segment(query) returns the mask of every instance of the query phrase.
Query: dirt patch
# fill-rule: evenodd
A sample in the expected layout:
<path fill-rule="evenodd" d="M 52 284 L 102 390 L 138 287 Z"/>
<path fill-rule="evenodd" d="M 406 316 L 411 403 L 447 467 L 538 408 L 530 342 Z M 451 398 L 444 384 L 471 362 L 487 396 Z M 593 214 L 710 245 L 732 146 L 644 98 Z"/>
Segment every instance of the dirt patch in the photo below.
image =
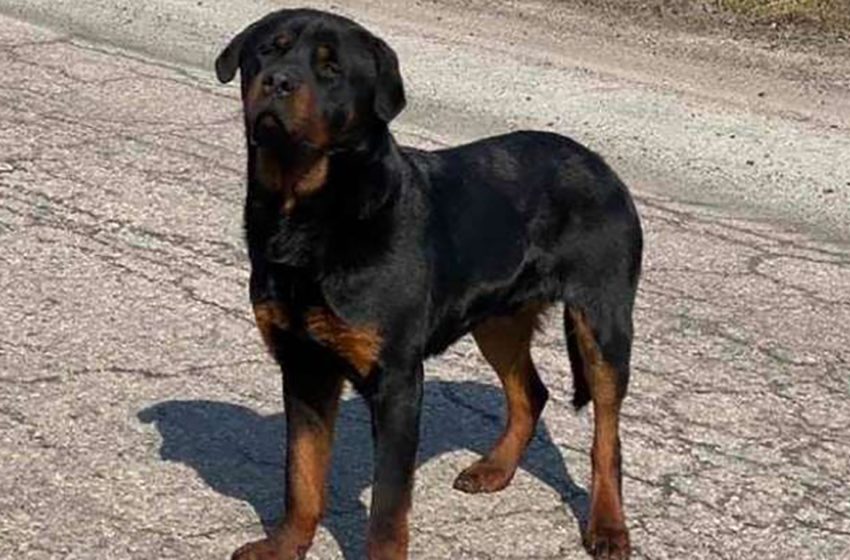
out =
<path fill-rule="evenodd" d="M 619 20 L 626 19 L 644 26 L 654 28 L 673 28 L 685 31 L 735 38 L 757 39 L 779 47 L 797 50 L 814 50 L 824 54 L 847 56 L 850 48 L 850 0 L 578 0 L 584 10 Z"/>
<path fill-rule="evenodd" d="M 804 30 L 846 32 L 850 26 L 850 0 L 787 0 L 775 1 L 753 0 L 719 0 L 718 5 L 728 12 L 740 15 L 755 23 L 766 24 L 772 27 L 782 25 L 798 27 Z"/>

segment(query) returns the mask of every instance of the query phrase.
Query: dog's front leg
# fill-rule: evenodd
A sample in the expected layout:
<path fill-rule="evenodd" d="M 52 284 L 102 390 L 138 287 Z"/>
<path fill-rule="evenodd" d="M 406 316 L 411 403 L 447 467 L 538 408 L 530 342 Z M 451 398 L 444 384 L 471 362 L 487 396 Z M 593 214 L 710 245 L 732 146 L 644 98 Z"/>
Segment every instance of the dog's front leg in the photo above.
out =
<path fill-rule="evenodd" d="M 325 481 L 330 462 L 334 425 L 344 378 L 335 369 L 333 360 L 327 358 L 326 354 L 306 347 L 292 345 L 281 352 L 284 387 L 284 400 L 287 425 L 286 458 L 286 509 L 283 521 L 271 537 L 245 545 L 233 554 L 233 560 L 301 560 L 312 543 L 317 527 L 325 508 Z"/>
<path fill-rule="evenodd" d="M 375 459 L 372 500 L 367 542 L 368 560 L 402 560 L 407 558 L 408 540 L 408 525 L 407 518 L 411 503 L 414 473 L 419 435 L 419 424 L 423 385 L 423 371 L 421 362 L 409 369 L 388 369 L 377 372 L 379 376 L 377 390 L 369 396 L 374 443 Z"/>

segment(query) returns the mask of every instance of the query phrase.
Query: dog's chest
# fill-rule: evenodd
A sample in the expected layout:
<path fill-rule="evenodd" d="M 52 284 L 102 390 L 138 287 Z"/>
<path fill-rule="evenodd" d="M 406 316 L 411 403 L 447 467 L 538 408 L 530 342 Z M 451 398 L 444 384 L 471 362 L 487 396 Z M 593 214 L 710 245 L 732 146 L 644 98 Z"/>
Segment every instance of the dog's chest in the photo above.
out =
<path fill-rule="evenodd" d="M 379 329 L 376 325 L 364 324 L 354 324 L 341 318 L 326 305 L 320 304 L 301 306 L 296 306 L 281 300 L 269 299 L 253 304 L 257 326 L 270 352 L 274 355 L 280 350 L 278 346 L 278 335 L 282 333 L 291 335 L 303 342 L 310 341 L 317 343 L 349 363 L 358 374 L 364 377 L 369 375 L 378 361 L 382 346 L 382 337 Z"/>

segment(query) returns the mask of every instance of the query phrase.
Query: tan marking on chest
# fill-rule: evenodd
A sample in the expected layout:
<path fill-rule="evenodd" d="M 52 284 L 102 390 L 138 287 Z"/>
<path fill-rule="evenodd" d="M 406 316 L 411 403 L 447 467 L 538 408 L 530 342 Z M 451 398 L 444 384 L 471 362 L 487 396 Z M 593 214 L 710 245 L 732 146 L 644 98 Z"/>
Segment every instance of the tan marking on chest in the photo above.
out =
<path fill-rule="evenodd" d="M 253 307 L 257 326 L 266 346 L 270 353 L 274 354 L 275 350 L 273 333 L 275 329 L 285 330 L 289 328 L 290 324 L 290 320 L 287 311 L 280 303 L 269 301 L 255 303 Z"/>
<path fill-rule="evenodd" d="M 381 350 L 382 338 L 377 328 L 372 325 L 350 325 L 334 314 L 328 308 L 310 308 L 305 315 L 305 325 L 308 332 L 318 341 L 327 346 L 349 362 L 361 376 L 368 376 L 377 361 Z"/>
<path fill-rule="evenodd" d="M 327 156 L 323 156 L 310 167 L 305 173 L 298 178 L 294 185 L 293 190 L 296 195 L 308 195 L 313 193 L 320 189 L 326 182 L 328 173 L 328 165 L 329 161 Z"/>

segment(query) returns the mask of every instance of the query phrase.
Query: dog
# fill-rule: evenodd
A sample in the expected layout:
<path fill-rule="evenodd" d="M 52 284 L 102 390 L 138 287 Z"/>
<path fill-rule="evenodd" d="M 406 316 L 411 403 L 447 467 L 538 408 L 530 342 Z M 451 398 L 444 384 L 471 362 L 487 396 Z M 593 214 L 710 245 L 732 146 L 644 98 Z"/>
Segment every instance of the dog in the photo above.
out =
<path fill-rule="evenodd" d="M 381 39 L 345 17 L 308 9 L 271 12 L 236 35 L 215 61 L 219 82 L 229 83 L 239 70 L 247 146 L 247 194 L 243 213 L 250 268 L 250 298 L 260 334 L 282 371 L 286 420 L 286 511 L 280 526 L 268 538 L 245 545 L 232 555 L 234 560 L 288 560 L 305 557 L 325 507 L 325 487 L 338 402 L 346 380 L 363 395 L 370 409 L 374 447 L 373 489 L 366 545 L 369 560 L 398 560 L 408 557 L 408 528 L 423 388 L 423 362 L 469 332 L 501 381 L 507 402 L 507 424 L 490 452 L 458 475 L 453 487 L 467 493 L 495 492 L 509 485 L 549 395 L 531 360 L 530 346 L 542 312 L 554 304 L 563 304 L 568 356 L 574 380 L 576 410 L 593 402 L 595 431 L 592 452 L 591 507 L 583 544 L 595 558 L 628 558 L 630 545 L 622 504 L 618 413 L 627 388 L 633 332 L 632 314 L 641 265 L 642 237 L 639 216 L 626 186 L 599 156 L 572 140 L 554 133 L 527 131 L 493 137 L 451 149 L 428 151 L 399 146 L 387 126 L 407 104 L 396 53 Z"/>

